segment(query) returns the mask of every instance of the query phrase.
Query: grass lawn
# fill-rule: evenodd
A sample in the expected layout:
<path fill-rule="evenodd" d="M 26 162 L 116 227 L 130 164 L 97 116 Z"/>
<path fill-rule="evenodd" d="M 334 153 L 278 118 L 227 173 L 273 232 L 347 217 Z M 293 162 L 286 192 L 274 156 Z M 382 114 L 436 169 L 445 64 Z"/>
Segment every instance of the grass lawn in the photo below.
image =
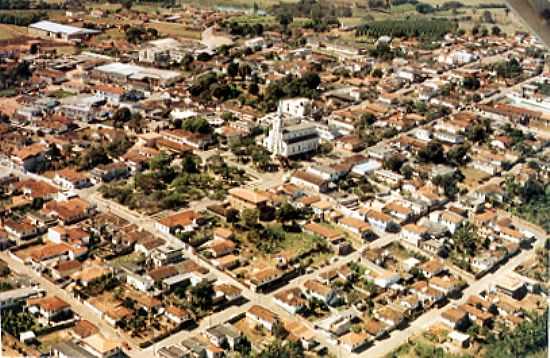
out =
<path fill-rule="evenodd" d="M 151 14 L 162 11 L 163 10 L 160 6 L 160 4 L 135 4 L 132 6 L 132 10 Z"/>
<path fill-rule="evenodd" d="M 14 36 L 13 32 L 8 29 L 4 27 L 0 27 L 0 40 L 7 40 L 15 38 L 17 36 Z"/>
<path fill-rule="evenodd" d="M 253 24 L 260 23 L 265 25 L 266 24 L 271 24 L 276 23 L 276 21 L 275 16 L 270 16 L 248 15 L 240 15 L 242 16 L 237 16 L 233 17 L 228 21 L 233 22 L 235 22 L 243 24 Z"/>
<path fill-rule="evenodd" d="M 43 353 L 49 353 L 52 346 L 63 341 L 66 341 L 68 337 L 68 333 L 65 331 L 57 331 L 40 337 L 40 345 L 38 346 L 38 350 Z"/>
<path fill-rule="evenodd" d="M 112 266 L 120 268 L 122 265 L 127 264 L 136 264 L 142 261 L 143 261 L 144 258 L 142 254 L 134 252 L 128 255 L 119 256 L 111 261 L 110 262 Z"/>
<path fill-rule="evenodd" d="M 482 171 L 473 168 L 468 166 L 461 168 L 461 170 L 465 178 L 464 183 L 467 187 L 471 187 L 477 185 L 482 181 L 490 177 L 490 175 Z"/>
<path fill-rule="evenodd" d="M 62 99 L 68 97 L 74 96 L 76 94 L 71 92 L 63 90 L 64 89 L 60 89 L 50 93 L 50 95 L 58 99 Z"/>
<path fill-rule="evenodd" d="M 105 11 L 115 11 L 120 8 L 121 8 L 121 5 L 119 4 L 113 4 L 105 2 L 106 3 L 91 3 L 87 5 L 87 8 L 90 9 L 97 9 Z"/>
<path fill-rule="evenodd" d="M 201 40 L 201 32 L 187 30 L 186 26 L 181 24 L 173 23 L 150 23 L 145 25 L 148 27 L 154 28 L 162 34 L 167 36 L 178 37 L 182 37 L 197 40 Z"/>
<path fill-rule="evenodd" d="M 239 235 L 239 240 L 242 244 L 244 249 L 241 253 L 249 259 L 257 263 L 261 262 L 264 264 L 268 263 L 273 266 L 276 264 L 275 260 L 275 256 L 280 255 L 284 255 L 289 257 L 293 257 L 309 251 L 315 247 L 316 243 L 324 240 L 314 236 L 303 232 L 297 233 L 286 232 L 282 229 L 282 225 L 277 223 L 266 226 L 282 234 L 282 240 L 279 241 L 275 240 L 269 242 L 267 238 L 263 238 L 258 242 L 253 242 L 248 240 L 246 233 Z M 324 256 L 320 253 L 316 253 L 311 257 L 319 263 L 330 256 Z"/>
<path fill-rule="evenodd" d="M 17 92 L 15 88 L 7 88 L 9 89 L 0 90 L 0 97 L 12 97 L 17 95 Z"/>
<path fill-rule="evenodd" d="M 184 3 L 196 5 L 200 5 L 208 7 L 214 7 L 218 6 L 221 7 L 236 8 L 249 9 L 251 10 L 253 6 L 253 2 L 249 0 L 202 0 L 198 1 L 190 0 L 183 0 L 180 2 Z M 256 3 L 260 9 L 266 9 L 271 7 L 280 3 L 294 3 L 298 0 L 256 0 Z"/>
<path fill-rule="evenodd" d="M 108 40 L 112 41 L 121 40 L 125 39 L 125 34 L 123 30 L 115 28 L 116 29 L 109 29 L 95 37 L 94 36 L 94 41 L 100 42 L 103 41 L 108 41 Z"/>

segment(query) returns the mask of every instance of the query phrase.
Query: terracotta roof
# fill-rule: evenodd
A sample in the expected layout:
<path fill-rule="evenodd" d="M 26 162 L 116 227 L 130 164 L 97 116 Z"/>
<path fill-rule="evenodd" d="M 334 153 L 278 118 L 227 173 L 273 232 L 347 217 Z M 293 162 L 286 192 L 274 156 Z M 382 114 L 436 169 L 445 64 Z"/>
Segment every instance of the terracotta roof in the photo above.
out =
<path fill-rule="evenodd" d="M 32 157 L 36 156 L 42 153 L 47 149 L 46 145 L 40 143 L 36 143 L 31 145 L 23 147 L 14 151 L 13 155 L 21 160 L 25 160 Z"/>
<path fill-rule="evenodd" d="M 403 214 L 408 215 L 412 213 L 412 211 L 411 209 L 400 204 L 396 202 L 392 202 L 384 206 L 384 210 L 386 210 L 390 212 L 396 212 L 400 214 Z"/>
<path fill-rule="evenodd" d="M 160 281 L 173 276 L 177 275 L 178 273 L 177 269 L 173 266 L 163 266 L 150 271 L 149 271 L 148 275 L 155 281 Z"/>
<path fill-rule="evenodd" d="M 380 309 L 377 312 L 378 315 L 392 321 L 393 323 L 402 321 L 404 317 L 403 314 L 396 310 L 388 306 L 385 306 Z"/>
<path fill-rule="evenodd" d="M 386 330 L 386 325 L 379 321 L 371 318 L 367 318 L 369 319 L 365 319 L 363 325 L 367 333 L 372 334 L 370 335 L 376 336 Z"/>
<path fill-rule="evenodd" d="M 86 180 L 88 177 L 85 173 L 76 171 L 75 169 L 67 168 L 61 170 L 56 172 L 56 175 L 64 179 L 74 183 L 75 182 Z"/>
<path fill-rule="evenodd" d="M 229 240 L 223 239 L 216 239 L 209 243 L 209 249 L 213 251 L 214 253 L 218 255 L 224 252 L 233 250 L 236 248 L 236 244 L 233 242 Z"/>
<path fill-rule="evenodd" d="M 302 298 L 302 291 L 297 287 L 293 287 L 295 288 L 290 288 L 279 292 L 274 295 L 275 299 L 283 302 L 291 306 L 302 306 L 306 304 L 306 300 Z"/>
<path fill-rule="evenodd" d="M 23 180 L 17 183 L 16 186 L 19 189 L 26 191 L 30 191 L 30 195 L 34 198 L 43 198 L 47 196 L 52 195 L 58 192 L 57 188 L 43 181 L 39 181 L 32 179 L 26 179 L 28 180 Z"/>
<path fill-rule="evenodd" d="M 72 249 L 68 244 L 62 243 L 56 244 L 50 243 L 32 250 L 29 256 L 34 260 L 39 262 L 46 258 L 58 256 L 68 253 Z"/>
<path fill-rule="evenodd" d="M 370 225 L 364 221 L 362 220 L 351 217 L 345 217 L 340 220 L 340 224 L 356 228 L 361 231 L 366 231 L 371 229 Z"/>
<path fill-rule="evenodd" d="M 338 231 L 327 226 L 316 223 L 309 223 L 304 226 L 304 229 L 329 240 L 331 240 L 342 237 L 344 235 Z"/>
<path fill-rule="evenodd" d="M 326 184 L 327 181 L 320 177 L 316 175 L 314 175 L 303 170 L 297 170 L 292 176 L 299 179 L 313 184 L 317 186 L 321 186 L 325 184 Z"/>
<path fill-rule="evenodd" d="M 251 278 L 250 280 L 255 283 L 258 284 L 273 280 L 281 276 L 281 272 L 277 269 L 272 267 L 267 267 L 269 268 L 266 268 L 251 274 L 250 276 Z"/>
<path fill-rule="evenodd" d="M 349 345 L 353 347 L 354 347 L 361 344 L 369 339 L 370 335 L 364 332 L 360 333 L 350 332 L 340 337 L 340 342 L 343 344 Z"/>
<path fill-rule="evenodd" d="M 77 279 L 82 281 L 84 282 L 88 282 L 93 281 L 102 277 L 106 275 L 109 271 L 109 270 L 103 267 L 94 265 L 94 266 L 87 267 L 80 271 L 72 275 L 73 279 Z"/>
<path fill-rule="evenodd" d="M 376 210 L 371 210 L 373 209 L 369 210 L 368 209 L 367 216 L 369 218 L 371 218 L 375 220 L 385 222 L 387 223 L 392 221 L 392 218 L 388 215 Z"/>
<path fill-rule="evenodd" d="M 215 236 L 219 236 L 220 238 L 229 239 L 234 235 L 233 231 L 231 229 L 220 227 L 218 227 L 214 229 L 214 234 Z"/>
<path fill-rule="evenodd" d="M 278 322 L 278 319 L 275 313 L 261 306 L 257 305 L 252 305 L 247 312 L 248 313 L 262 320 L 273 323 Z"/>
<path fill-rule="evenodd" d="M 435 273 L 439 272 L 445 268 L 445 267 L 441 262 L 436 259 L 432 259 L 422 264 L 420 267 L 423 270 L 430 273 Z"/>
<path fill-rule="evenodd" d="M 71 307 L 68 303 L 56 296 L 52 296 L 48 297 L 28 300 L 28 305 L 30 306 L 37 305 L 42 309 L 49 312 L 56 312 Z"/>
<path fill-rule="evenodd" d="M 80 337 L 81 338 L 85 338 L 99 332 L 99 328 L 98 328 L 93 324 L 90 322 L 86 320 L 79 320 L 72 329 L 73 329 L 74 333 Z"/>
<path fill-rule="evenodd" d="M 442 313 L 442 317 L 452 322 L 458 322 L 463 319 L 466 315 L 467 313 L 460 309 L 452 307 L 450 307 Z"/>
<path fill-rule="evenodd" d="M 446 211 L 444 211 L 441 215 L 441 220 L 445 221 L 446 222 L 450 222 L 456 224 L 458 224 L 465 220 L 465 218 L 460 215 L 448 210 Z"/>
<path fill-rule="evenodd" d="M 418 234 L 424 234 L 428 232 L 428 229 L 425 227 L 420 225 L 412 224 L 408 224 L 402 227 L 402 229 L 403 231 L 407 231 L 412 232 Z"/>
<path fill-rule="evenodd" d="M 109 309 L 105 312 L 106 315 L 114 319 L 119 320 L 133 315 L 134 313 L 133 311 L 123 306 L 116 306 L 118 307 L 113 307 Z"/>
<path fill-rule="evenodd" d="M 483 321 L 487 321 L 493 317 L 493 315 L 487 312 L 482 311 L 474 306 L 467 304 L 463 304 L 458 306 L 459 309 L 466 312 L 471 315 Z"/>
<path fill-rule="evenodd" d="M 316 293 L 321 295 L 325 295 L 329 294 L 332 290 L 329 286 L 325 285 L 317 280 L 311 279 L 310 279 L 305 282 L 304 281 L 303 287 L 308 290 Z"/>
<path fill-rule="evenodd" d="M 55 201 L 49 202 L 45 204 L 44 209 L 47 212 L 54 212 L 63 220 L 77 216 L 85 213 L 91 206 L 83 199 L 76 197 L 78 198 L 73 198 L 66 201 Z"/>
<path fill-rule="evenodd" d="M 195 211 L 191 210 L 187 210 L 182 212 L 169 216 L 159 220 L 159 223 L 170 228 L 173 228 L 179 226 L 185 227 L 193 223 L 199 216 Z"/>
<path fill-rule="evenodd" d="M 166 312 L 170 314 L 179 318 L 185 318 L 190 317 L 190 315 L 188 311 L 182 308 L 171 305 L 166 308 Z"/>
<path fill-rule="evenodd" d="M 229 296 L 236 296 L 241 294 L 242 290 L 234 285 L 225 283 L 220 283 L 222 284 L 218 284 L 213 287 L 214 291 L 218 292 L 222 292 L 224 295 Z"/>
<path fill-rule="evenodd" d="M 253 191 L 248 189 L 240 188 L 233 188 L 229 190 L 229 194 L 232 196 L 241 200 L 255 204 L 259 204 L 267 201 L 268 199 L 264 194 Z"/>
<path fill-rule="evenodd" d="M 75 260 L 65 260 L 67 261 L 62 261 L 58 263 L 54 268 L 58 271 L 64 271 L 77 269 L 81 267 L 82 265 L 81 261 Z"/>

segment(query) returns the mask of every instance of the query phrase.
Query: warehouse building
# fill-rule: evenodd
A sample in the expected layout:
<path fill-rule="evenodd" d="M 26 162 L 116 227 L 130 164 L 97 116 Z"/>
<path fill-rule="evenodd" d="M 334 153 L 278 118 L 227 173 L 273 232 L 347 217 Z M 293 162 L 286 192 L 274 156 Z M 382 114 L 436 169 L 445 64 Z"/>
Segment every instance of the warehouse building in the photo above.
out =
<path fill-rule="evenodd" d="M 148 89 L 159 87 L 167 87 L 174 84 L 182 79 L 182 74 L 179 72 L 139 66 L 131 64 L 115 62 L 97 67 L 93 69 L 91 74 L 92 78 L 120 84 L 127 84 L 137 88 Z"/>
<path fill-rule="evenodd" d="M 79 41 L 87 38 L 95 34 L 99 33 L 99 31 L 91 29 L 82 28 L 66 25 L 44 20 L 33 24 L 29 25 L 28 29 L 29 35 L 35 36 L 43 38 L 47 38 L 65 41 Z"/>

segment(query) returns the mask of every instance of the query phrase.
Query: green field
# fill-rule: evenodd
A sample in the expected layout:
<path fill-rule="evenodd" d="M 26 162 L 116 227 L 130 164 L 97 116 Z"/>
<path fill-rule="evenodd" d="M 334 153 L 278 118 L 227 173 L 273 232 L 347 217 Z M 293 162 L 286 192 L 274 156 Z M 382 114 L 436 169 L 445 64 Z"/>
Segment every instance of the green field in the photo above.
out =
<path fill-rule="evenodd" d="M 166 36 L 177 37 L 182 37 L 197 40 L 201 40 L 201 32 L 187 30 L 186 26 L 181 24 L 173 23 L 150 23 L 145 26 L 147 27 L 154 28 L 162 34 Z"/>

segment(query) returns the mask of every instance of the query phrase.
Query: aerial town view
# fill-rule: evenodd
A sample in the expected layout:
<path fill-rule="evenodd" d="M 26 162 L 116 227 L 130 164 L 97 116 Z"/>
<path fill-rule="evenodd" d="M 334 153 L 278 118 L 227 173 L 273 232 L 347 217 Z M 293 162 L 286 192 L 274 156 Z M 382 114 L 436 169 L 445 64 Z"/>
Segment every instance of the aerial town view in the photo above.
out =
<path fill-rule="evenodd" d="M 313 357 L 348 358 L 542 358 L 548 356 L 550 213 L 550 0 L 0 0 L 0 357 L 83 358 L 290 358 Z"/>

